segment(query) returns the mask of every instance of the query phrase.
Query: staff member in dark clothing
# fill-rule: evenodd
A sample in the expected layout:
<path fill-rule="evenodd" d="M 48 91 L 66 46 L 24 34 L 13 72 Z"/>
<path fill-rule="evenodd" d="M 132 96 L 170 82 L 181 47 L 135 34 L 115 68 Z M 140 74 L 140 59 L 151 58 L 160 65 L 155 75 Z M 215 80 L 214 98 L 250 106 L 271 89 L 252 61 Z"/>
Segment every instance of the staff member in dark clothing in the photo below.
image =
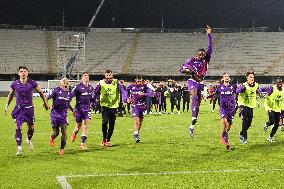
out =
<path fill-rule="evenodd" d="M 189 92 L 187 84 L 185 83 L 183 88 L 182 89 L 183 106 L 183 107 L 182 109 L 184 113 L 185 109 L 185 105 L 186 107 L 187 112 L 189 111 L 190 97 L 190 92 Z"/>
<path fill-rule="evenodd" d="M 120 102 L 126 102 L 127 94 L 120 83 L 119 83 L 117 79 L 113 79 L 113 75 L 111 70 L 106 70 L 105 75 L 105 79 L 99 81 L 99 82 L 96 86 L 94 93 L 95 98 L 99 96 L 100 98 L 100 103 L 102 110 L 102 125 L 103 139 L 100 146 L 104 146 L 111 147 L 112 145 L 110 142 L 114 129 L 116 117 L 117 110 Z"/>
<path fill-rule="evenodd" d="M 158 93 L 159 91 L 161 95 L 161 100 L 159 108 L 159 112 L 166 113 L 167 109 L 166 100 L 166 94 L 165 94 L 167 91 L 168 90 L 166 86 L 165 87 L 165 82 L 163 81 L 161 81 L 157 89 Z"/>

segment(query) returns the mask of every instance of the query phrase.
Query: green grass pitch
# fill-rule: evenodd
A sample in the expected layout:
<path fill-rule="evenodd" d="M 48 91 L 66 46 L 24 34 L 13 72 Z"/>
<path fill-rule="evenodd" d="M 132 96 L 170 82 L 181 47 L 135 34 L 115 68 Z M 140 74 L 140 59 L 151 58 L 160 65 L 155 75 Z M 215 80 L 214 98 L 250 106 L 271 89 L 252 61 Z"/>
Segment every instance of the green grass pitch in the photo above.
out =
<path fill-rule="evenodd" d="M 142 126 L 141 135 L 141 143 L 136 144 L 133 139 L 133 122 L 130 115 L 117 118 L 116 125 L 112 140 L 113 147 L 109 148 L 99 147 L 102 138 L 101 127 L 101 116 L 93 113 L 87 143 L 88 150 L 84 151 L 79 150 L 80 140 L 79 136 L 73 144 L 70 140 L 70 135 L 75 125 L 74 118 L 69 115 L 68 139 L 64 156 L 58 157 L 58 151 L 61 137 L 56 138 L 54 148 L 49 147 L 49 135 L 51 131 L 49 112 L 45 112 L 40 98 L 34 98 L 36 120 L 35 125 L 35 133 L 33 139 L 34 151 L 29 151 L 25 142 L 27 126 L 23 125 L 23 154 L 20 158 L 15 156 L 16 150 L 14 135 L 15 130 L 13 121 L 10 115 L 14 104 L 9 107 L 8 116 L 4 116 L 4 106 L 7 98 L 0 98 L 0 107 L 2 107 L 0 133 L 0 188 L 62 188 L 56 178 L 65 178 L 72 188 L 177 188 L 284 188 L 284 145 L 284 134 L 279 129 L 275 136 L 276 142 L 270 143 L 266 141 L 268 134 L 263 132 L 263 126 L 268 116 L 263 108 L 256 108 L 252 125 L 248 132 L 248 145 L 239 144 L 239 132 L 241 128 L 241 119 L 236 115 L 233 126 L 229 134 L 229 138 L 233 148 L 228 151 L 225 146 L 220 144 L 220 137 L 221 129 L 218 110 L 213 113 L 208 102 L 203 102 L 200 109 L 200 114 L 195 130 L 196 134 L 194 139 L 189 138 L 188 131 L 188 126 L 191 120 L 191 112 L 171 115 L 147 115 Z"/>

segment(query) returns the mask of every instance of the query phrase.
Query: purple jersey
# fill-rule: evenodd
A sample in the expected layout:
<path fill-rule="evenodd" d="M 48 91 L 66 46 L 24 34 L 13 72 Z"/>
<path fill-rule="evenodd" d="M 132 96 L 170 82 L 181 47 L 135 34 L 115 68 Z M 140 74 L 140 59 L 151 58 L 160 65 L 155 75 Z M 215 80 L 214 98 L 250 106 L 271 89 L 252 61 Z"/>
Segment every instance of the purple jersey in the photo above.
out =
<path fill-rule="evenodd" d="M 269 86 L 267 87 L 263 87 L 258 89 L 258 92 L 261 93 L 266 93 L 267 95 L 271 95 L 273 91 L 273 86 Z"/>
<path fill-rule="evenodd" d="M 71 94 L 69 90 L 67 91 L 64 90 L 60 87 L 56 87 L 53 92 L 48 97 L 48 99 L 52 99 L 53 100 L 52 111 L 51 109 L 51 114 L 59 114 L 63 116 L 61 117 L 67 117 L 67 111 L 70 105 L 71 98 Z"/>
<path fill-rule="evenodd" d="M 132 107 L 138 108 L 141 109 L 145 109 L 146 107 L 146 96 L 152 97 L 153 96 L 152 92 L 150 88 L 148 88 L 146 84 L 140 84 L 132 83 L 134 84 L 131 84 L 127 87 L 127 91 L 130 96 L 131 96 L 132 100 Z M 140 92 L 147 94 L 145 95 L 139 95 Z"/>
<path fill-rule="evenodd" d="M 182 74 L 185 69 L 189 69 L 192 73 L 196 74 L 201 80 L 203 80 L 208 68 L 208 65 L 211 58 L 212 50 L 212 36 L 210 35 L 208 35 L 208 47 L 205 58 L 201 60 L 199 60 L 194 56 L 188 59 L 187 59 L 185 63 L 181 65 L 180 71 Z"/>
<path fill-rule="evenodd" d="M 226 86 L 223 84 L 219 84 L 221 85 L 218 85 L 215 92 L 218 94 L 220 94 L 220 107 L 226 110 L 233 109 L 235 108 L 236 104 L 236 92 L 237 86 L 234 84 L 230 84 Z"/>
<path fill-rule="evenodd" d="M 38 85 L 34 80 L 30 79 L 29 78 L 25 84 L 23 84 L 19 81 L 21 80 L 17 80 L 12 83 L 10 87 L 14 90 L 15 90 L 16 94 L 16 106 L 24 107 L 28 107 L 33 105 L 32 99 L 33 95 L 33 89 L 37 87 Z"/>
<path fill-rule="evenodd" d="M 87 86 L 82 83 L 81 83 L 77 85 L 76 85 L 74 89 L 72 91 L 71 96 L 74 97 L 75 95 L 76 99 L 76 102 L 75 109 L 80 109 L 84 111 L 90 111 L 90 106 L 92 99 L 92 94 L 94 90 L 94 89 L 89 83 Z"/>

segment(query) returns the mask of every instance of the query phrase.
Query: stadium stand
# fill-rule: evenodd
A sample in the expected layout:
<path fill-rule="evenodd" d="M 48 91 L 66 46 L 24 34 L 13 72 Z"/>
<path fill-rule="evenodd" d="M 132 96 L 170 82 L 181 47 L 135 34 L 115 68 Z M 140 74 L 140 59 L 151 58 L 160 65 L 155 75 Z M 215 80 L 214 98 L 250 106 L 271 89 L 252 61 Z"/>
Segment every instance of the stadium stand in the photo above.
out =
<path fill-rule="evenodd" d="M 1 65 L 0 67 L 1 73 L 15 73 L 16 69 L 19 65 L 27 65 L 31 72 L 38 73 L 49 73 L 48 61 L 47 40 L 47 33 L 43 31 L 29 30 L 0 30 L 0 40 L 1 44 L 0 49 L 0 59 Z"/>
<path fill-rule="evenodd" d="M 178 68 L 186 59 L 194 54 L 198 48 L 207 48 L 207 40 L 206 35 L 199 33 L 131 33 L 121 32 L 120 29 L 92 29 L 86 38 L 86 61 L 84 66 L 84 70 L 92 74 L 102 74 L 107 68 L 111 68 L 115 74 L 137 74 L 158 76 L 179 75 Z M 284 33 L 280 32 L 242 32 L 238 33 L 215 33 L 213 43 L 213 54 L 207 75 L 216 76 L 220 75 L 224 72 L 229 72 L 233 75 L 242 75 L 248 70 L 253 70 L 260 75 L 282 75 L 284 71 Z M 28 30 L 12 30 L 0 29 L 0 40 L 1 44 L 0 51 L 0 73 L 15 73 L 15 68 L 19 65 L 27 65 L 32 73 L 56 73 L 56 39 L 60 36 L 67 36 L 79 33 L 66 31 L 64 32 Z"/>

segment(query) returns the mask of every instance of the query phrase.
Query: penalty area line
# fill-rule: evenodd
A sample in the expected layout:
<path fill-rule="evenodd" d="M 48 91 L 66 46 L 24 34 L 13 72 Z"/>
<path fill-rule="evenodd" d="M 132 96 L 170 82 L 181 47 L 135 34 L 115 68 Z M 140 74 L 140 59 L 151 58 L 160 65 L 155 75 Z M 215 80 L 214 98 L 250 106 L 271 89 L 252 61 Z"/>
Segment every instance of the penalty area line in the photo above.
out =
<path fill-rule="evenodd" d="M 270 169 L 250 169 L 224 170 L 205 170 L 189 171 L 169 172 L 151 172 L 141 173 L 137 172 L 131 173 L 119 173 L 99 174 L 88 174 L 84 175 L 80 174 L 78 175 L 58 176 L 56 178 L 62 189 L 72 189 L 72 186 L 68 183 L 67 178 L 73 178 L 92 177 L 116 177 L 121 176 L 119 177 L 138 176 L 150 176 L 169 175 L 184 175 L 195 174 L 214 173 L 240 173 L 259 172 L 267 173 L 272 172 L 279 172 L 284 170 L 282 169 L 272 168 Z"/>

